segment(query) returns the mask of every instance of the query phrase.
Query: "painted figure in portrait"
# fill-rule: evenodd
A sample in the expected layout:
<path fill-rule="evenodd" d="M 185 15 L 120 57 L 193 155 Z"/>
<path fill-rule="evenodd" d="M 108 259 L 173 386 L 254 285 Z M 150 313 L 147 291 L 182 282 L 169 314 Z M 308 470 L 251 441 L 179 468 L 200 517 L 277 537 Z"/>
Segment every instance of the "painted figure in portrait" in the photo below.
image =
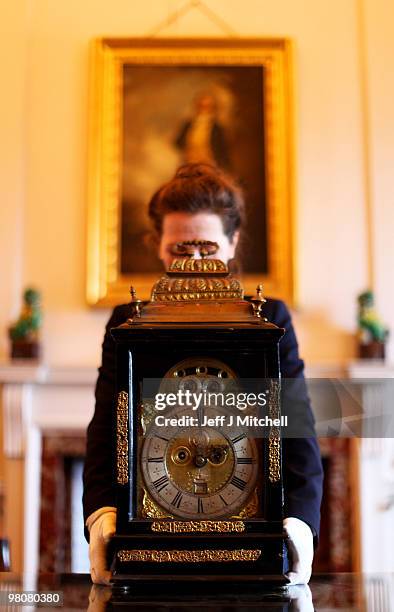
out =
<path fill-rule="evenodd" d="M 217 165 L 230 174 L 241 184 L 246 196 L 246 239 L 241 247 L 242 270 L 246 273 L 267 273 L 266 207 L 264 145 L 264 68 L 260 66 L 158 66 L 125 64 L 123 68 L 123 120 L 122 133 L 123 151 L 121 187 L 121 213 L 122 223 L 120 253 L 121 274 L 160 272 L 161 266 L 151 246 L 146 204 L 158 186 L 171 177 L 178 166 L 186 162 L 206 162 Z"/>

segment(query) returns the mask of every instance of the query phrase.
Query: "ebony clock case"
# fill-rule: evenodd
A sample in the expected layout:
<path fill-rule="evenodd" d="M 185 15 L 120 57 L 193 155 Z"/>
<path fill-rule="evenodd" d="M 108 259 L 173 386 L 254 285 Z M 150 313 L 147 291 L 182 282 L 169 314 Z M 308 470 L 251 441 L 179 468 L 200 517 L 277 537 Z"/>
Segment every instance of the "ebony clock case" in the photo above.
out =
<path fill-rule="evenodd" d="M 282 468 L 280 464 L 280 479 L 271 483 L 268 470 L 268 438 L 262 440 L 263 464 L 260 518 L 243 519 L 245 530 L 241 533 L 157 533 L 152 531 L 153 519 L 138 519 L 137 507 L 138 457 L 137 449 L 138 407 L 142 401 L 142 381 L 146 378 L 162 378 L 169 369 L 182 360 L 193 357 L 206 357 L 222 361 L 235 372 L 238 378 L 280 379 L 279 342 L 284 330 L 270 323 L 250 324 L 244 322 L 198 323 L 145 322 L 141 320 L 138 325 L 124 324 L 110 331 L 116 343 L 117 369 L 117 395 L 123 391 L 128 395 L 128 482 L 121 484 L 117 481 L 116 445 L 117 441 L 117 418 L 115 405 L 113 418 L 114 478 L 117 489 L 117 520 L 116 533 L 108 549 L 114 584 L 125 584 L 137 581 L 189 580 L 196 581 L 256 581 L 280 585 L 288 583 L 284 575 L 288 568 L 286 540 L 283 531 L 283 487 Z M 131 549 L 149 551 L 219 550 L 223 551 L 261 549 L 260 559 L 251 561 L 169 562 L 135 561 L 120 561 L 118 552 Z"/>

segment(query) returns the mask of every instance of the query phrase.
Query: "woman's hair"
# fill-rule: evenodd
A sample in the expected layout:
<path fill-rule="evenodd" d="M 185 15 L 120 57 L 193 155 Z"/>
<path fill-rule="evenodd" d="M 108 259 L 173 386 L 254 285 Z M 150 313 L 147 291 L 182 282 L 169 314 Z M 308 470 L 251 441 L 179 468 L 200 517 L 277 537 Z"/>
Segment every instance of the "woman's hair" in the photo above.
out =
<path fill-rule="evenodd" d="M 235 232 L 241 228 L 244 220 L 244 199 L 240 188 L 235 181 L 218 168 L 212 165 L 204 163 L 190 163 L 180 166 L 172 179 L 159 188 L 150 201 L 148 211 L 149 216 L 156 233 L 160 236 L 162 232 L 163 219 L 166 214 L 174 212 L 184 212 L 192 214 L 203 212 L 216 214 L 221 218 L 224 233 L 232 243 Z"/>

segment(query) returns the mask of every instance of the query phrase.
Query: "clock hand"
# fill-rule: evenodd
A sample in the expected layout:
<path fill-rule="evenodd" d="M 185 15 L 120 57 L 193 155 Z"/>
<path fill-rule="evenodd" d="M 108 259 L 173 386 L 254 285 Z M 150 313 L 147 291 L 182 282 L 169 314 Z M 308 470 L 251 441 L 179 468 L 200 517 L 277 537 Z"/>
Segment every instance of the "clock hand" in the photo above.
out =
<path fill-rule="evenodd" d="M 204 415 L 204 408 L 202 403 L 201 401 L 197 408 L 197 416 L 198 426 L 201 433 L 202 431 L 203 424 L 202 426 Z"/>
<path fill-rule="evenodd" d="M 207 462 L 207 445 L 202 442 L 200 437 L 200 439 L 195 440 L 194 438 L 193 442 L 195 446 L 195 451 L 194 462 L 196 466 L 196 467 L 200 467 L 200 468 L 205 466 Z"/>

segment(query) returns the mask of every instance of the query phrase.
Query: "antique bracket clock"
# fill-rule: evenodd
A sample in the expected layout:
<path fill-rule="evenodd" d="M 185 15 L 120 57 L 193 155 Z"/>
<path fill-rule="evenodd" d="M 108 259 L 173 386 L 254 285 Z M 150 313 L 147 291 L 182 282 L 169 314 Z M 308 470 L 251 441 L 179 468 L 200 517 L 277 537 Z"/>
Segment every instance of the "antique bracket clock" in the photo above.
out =
<path fill-rule="evenodd" d="M 117 396 L 114 411 L 114 475 L 117 487 L 117 529 L 110 548 L 112 576 L 115 584 L 152 580 L 264 581 L 279 584 L 286 584 L 287 556 L 283 527 L 283 490 L 281 456 L 279 340 L 285 331 L 264 319 L 261 312 L 264 301 L 260 286 L 252 299 L 246 300 L 239 280 L 232 276 L 223 262 L 214 258 L 218 245 L 205 241 L 180 242 L 176 247 L 177 255 L 166 274 L 153 286 L 151 300 L 144 304 L 132 293 L 132 317 L 112 331 L 117 351 Z M 193 257 L 197 249 L 201 258 Z"/>

